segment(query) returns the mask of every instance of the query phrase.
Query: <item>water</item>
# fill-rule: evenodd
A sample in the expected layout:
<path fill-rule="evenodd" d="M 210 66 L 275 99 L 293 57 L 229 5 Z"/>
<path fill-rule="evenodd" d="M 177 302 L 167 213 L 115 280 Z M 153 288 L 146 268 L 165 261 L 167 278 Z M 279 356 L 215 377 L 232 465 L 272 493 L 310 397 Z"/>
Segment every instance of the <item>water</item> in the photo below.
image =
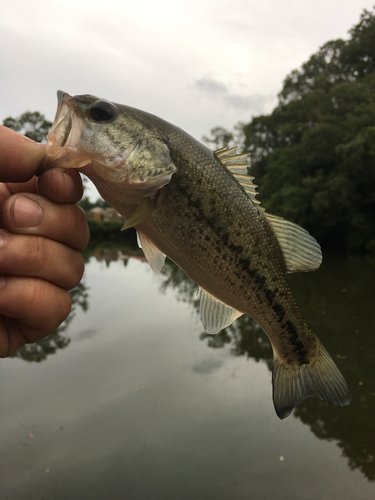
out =
<path fill-rule="evenodd" d="M 375 411 L 374 361 L 375 355 L 373 291 L 375 283 L 375 258 L 367 255 L 327 255 L 319 272 L 290 276 L 291 286 L 309 324 L 318 334 L 342 371 L 351 389 L 354 402 L 349 407 L 335 408 L 314 398 L 303 401 L 288 419 L 280 421 L 274 412 L 271 394 L 271 348 L 264 334 L 250 318 L 243 317 L 217 336 L 204 335 L 197 313 L 196 287 L 169 261 L 158 278 L 131 245 L 123 249 L 100 248 L 88 255 L 84 281 L 74 293 L 74 311 L 68 321 L 45 342 L 24 348 L 16 357 L 0 361 L 1 470 L 0 487 L 1 499 L 146 499 L 159 500 L 315 499 L 373 499 L 375 494 L 375 440 L 373 426 Z"/>

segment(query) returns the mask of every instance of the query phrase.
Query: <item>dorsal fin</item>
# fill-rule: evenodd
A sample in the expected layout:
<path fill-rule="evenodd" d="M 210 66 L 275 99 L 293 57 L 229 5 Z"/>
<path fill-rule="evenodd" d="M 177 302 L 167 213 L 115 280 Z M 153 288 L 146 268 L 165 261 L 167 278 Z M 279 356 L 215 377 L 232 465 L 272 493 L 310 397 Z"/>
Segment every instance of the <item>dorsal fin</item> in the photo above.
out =
<path fill-rule="evenodd" d="M 258 205 L 261 203 L 256 198 L 257 193 L 256 188 L 257 187 L 253 182 L 254 177 L 247 174 L 249 153 L 237 154 L 235 152 L 237 148 L 235 147 L 229 149 L 225 147 L 214 152 L 215 157 L 222 162 L 236 179 L 254 203 Z"/>
<path fill-rule="evenodd" d="M 216 158 L 220 160 L 233 175 L 243 188 L 253 203 L 257 204 L 274 231 L 280 245 L 284 259 L 287 273 L 291 273 L 303 271 L 311 271 L 316 269 L 320 266 L 322 259 L 322 255 L 320 246 L 316 240 L 304 229 L 298 225 L 282 218 L 265 212 L 263 208 L 259 206 L 259 202 L 256 198 L 257 193 L 256 186 L 253 182 L 254 177 L 247 175 L 247 162 L 248 154 L 235 154 L 236 148 L 223 148 L 214 152 Z"/>

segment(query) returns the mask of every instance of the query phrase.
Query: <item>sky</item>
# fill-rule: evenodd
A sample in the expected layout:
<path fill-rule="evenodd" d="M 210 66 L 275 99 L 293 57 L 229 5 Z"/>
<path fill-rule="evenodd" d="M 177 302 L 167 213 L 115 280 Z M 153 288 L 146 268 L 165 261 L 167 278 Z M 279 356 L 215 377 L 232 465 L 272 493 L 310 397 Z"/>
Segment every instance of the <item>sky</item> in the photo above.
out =
<path fill-rule="evenodd" d="M 182 128 L 199 140 L 217 125 L 230 129 L 239 122 L 249 122 L 253 116 L 270 113 L 277 104 L 277 98 L 287 74 L 300 66 L 328 40 L 348 37 L 348 30 L 358 23 L 362 9 L 372 10 L 374 0 L 310 0 L 306 2 L 291 0 L 13 0 L 2 0 L 0 6 L 0 122 L 7 116 L 17 117 L 25 111 L 40 111 L 52 122 L 57 108 L 56 91 L 60 89 L 72 95 L 91 94 L 119 103 L 126 104 L 155 114 Z"/>

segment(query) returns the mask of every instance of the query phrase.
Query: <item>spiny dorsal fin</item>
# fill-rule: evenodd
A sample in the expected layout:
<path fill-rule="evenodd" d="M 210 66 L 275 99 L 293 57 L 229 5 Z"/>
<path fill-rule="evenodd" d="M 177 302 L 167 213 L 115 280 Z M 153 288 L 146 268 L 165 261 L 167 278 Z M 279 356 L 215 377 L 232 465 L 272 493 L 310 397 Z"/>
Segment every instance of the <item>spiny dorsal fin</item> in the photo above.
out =
<path fill-rule="evenodd" d="M 229 149 L 225 147 L 214 152 L 215 157 L 220 160 L 233 175 L 254 203 L 258 205 L 260 203 L 256 198 L 257 193 L 256 188 L 257 187 L 253 182 L 254 177 L 247 174 L 249 153 L 237 154 L 235 152 L 237 148 L 234 147 Z"/>
<path fill-rule="evenodd" d="M 162 268 L 164 264 L 166 256 L 143 232 L 137 231 L 137 239 L 138 245 L 142 250 L 153 271 L 159 275 Z"/>
<path fill-rule="evenodd" d="M 214 297 L 202 288 L 199 288 L 200 304 L 200 314 L 201 320 L 206 331 L 213 334 L 219 332 L 230 325 L 239 317 L 244 314 L 227 305 Z"/>
<path fill-rule="evenodd" d="M 322 254 L 320 246 L 316 240 L 304 229 L 300 226 L 294 223 L 277 216 L 263 212 L 274 231 L 280 245 L 284 259 L 287 273 L 302 272 L 313 271 L 319 267 L 322 261 Z"/>

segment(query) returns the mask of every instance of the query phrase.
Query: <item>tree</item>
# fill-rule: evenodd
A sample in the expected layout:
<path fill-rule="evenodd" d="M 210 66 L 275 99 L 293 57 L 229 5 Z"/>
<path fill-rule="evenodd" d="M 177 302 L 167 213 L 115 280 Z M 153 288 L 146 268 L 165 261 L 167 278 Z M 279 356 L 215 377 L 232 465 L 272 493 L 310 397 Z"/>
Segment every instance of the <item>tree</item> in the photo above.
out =
<path fill-rule="evenodd" d="M 228 147 L 233 141 L 234 137 L 233 133 L 222 127 L 216 127 L 210 130 L 212 138 L 203 135 L 202 140 L 211 147 L 212 147 L 216 150 L 224 147 Z"/>
<path fill-rule="evenodd" d="M 226 147 L 232 147 L 239 144 L 244 141 L 243 128 L 243 123 L 239 123 L 234 126 L 234 131 L 232 132 L 222 127 L 214 127 L 210 132 L 212 137 L 203 136 L 202 139 L 211 149 L 217 150 Z"/>
<path fill-rule="evenodd" d="M 303 64 L 301 70 L 294 70 L 285 78 L 283 88 L 279 95 L 279 104 L 286 104 L 291 101 L 299 99 L 311 92 L 317 90 L 328 92 L 335 84 L 354 81 L 367 75 L 374 71 L 375 57 L 375 18 L 374 13 L 364 10 L 360 18 L 360 22 L 349 31 L 351 37 L 346 41 L 341 39 L 330 41 L 323 45 L 316 54 L 313 54 L 307 62 Z"/>
<path fill-rule="evenodd" d="M 37 142 L 46 142 L 46 137 L 52 125 L 50 121 L 46 120 L 45 116 L 39 112 L 32 112 L 28 111 L 16 118 L 8 117 L 3 120 L 3 125 L 11 129 L 21 133 L 27 137 Z"/>
<path fill-rule="evenodd" d="M 266 209 L 300 224 L 313 233 L 324 246 L 375 251 L 375 74 L 374 70 L 375 50 L 375 12 L 364 11 L 358 25 L 350 30 L 351 37 L 346 41 L 336 40 L 328 42 L 298 70 L 294 70 L 286 77 L 283 88 L 279 95 L 279 104 L 270 115 L 258 116 L 242 128 L 245 136 L 244 149 L 251 154 L 252 172 L 259 184 L 260 200 Z"/>

